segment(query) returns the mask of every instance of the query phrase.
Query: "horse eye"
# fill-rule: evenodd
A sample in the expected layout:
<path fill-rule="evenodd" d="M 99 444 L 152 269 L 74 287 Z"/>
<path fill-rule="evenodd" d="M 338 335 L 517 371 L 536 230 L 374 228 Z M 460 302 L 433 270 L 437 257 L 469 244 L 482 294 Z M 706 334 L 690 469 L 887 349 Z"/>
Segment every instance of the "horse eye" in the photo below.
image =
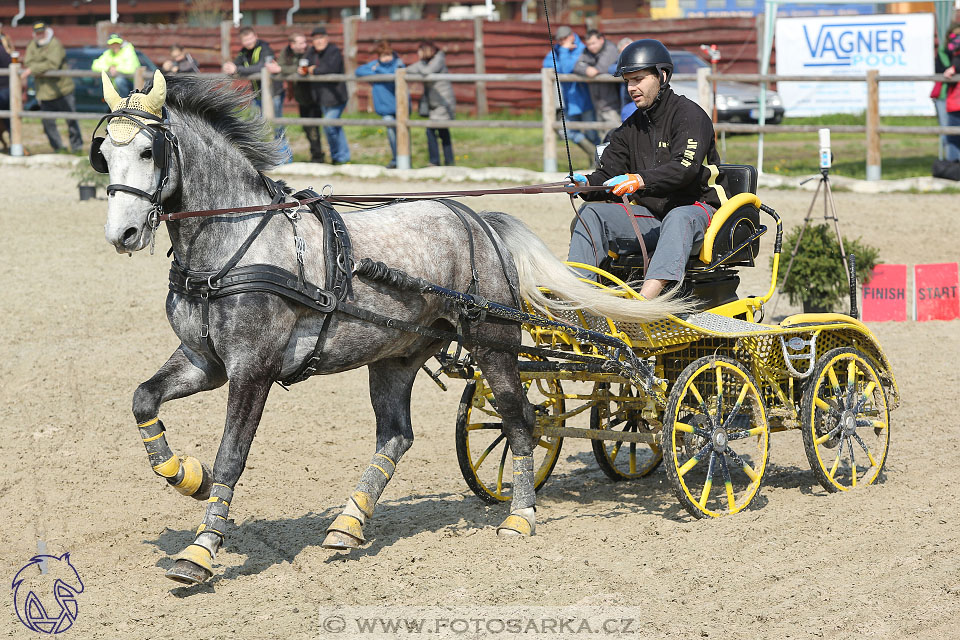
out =
<path fill-rule="evenodd" d="M 142 151 L 140 155 L 141 159 L 147 160 L 152 158 L 152 149 L 148 148 L 143 151 Z"/>

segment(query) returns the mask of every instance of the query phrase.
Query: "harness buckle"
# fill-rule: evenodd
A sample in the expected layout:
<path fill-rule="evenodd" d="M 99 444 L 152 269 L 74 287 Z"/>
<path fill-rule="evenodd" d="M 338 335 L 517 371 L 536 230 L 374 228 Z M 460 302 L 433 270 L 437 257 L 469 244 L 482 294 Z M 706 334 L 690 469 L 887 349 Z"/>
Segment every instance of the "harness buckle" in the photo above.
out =
<path fill-rule="evenodd" d="M 207 277 L 207 286 L 208 286 L 210 290 L 215 291 L 220 289 L 221 287 L 217 286 L 212 283 L 212 276 L 217 274 L 213 274 Z M 205 297 L 209 294 L 202 294 L 202 297 Z"/>
<path fill-rule="evenodd" d="M 200 337 L 203 338 L 207 338 L 209 335 L 209 325 L 204 323 L 202 323 L 200 327 Z"/>

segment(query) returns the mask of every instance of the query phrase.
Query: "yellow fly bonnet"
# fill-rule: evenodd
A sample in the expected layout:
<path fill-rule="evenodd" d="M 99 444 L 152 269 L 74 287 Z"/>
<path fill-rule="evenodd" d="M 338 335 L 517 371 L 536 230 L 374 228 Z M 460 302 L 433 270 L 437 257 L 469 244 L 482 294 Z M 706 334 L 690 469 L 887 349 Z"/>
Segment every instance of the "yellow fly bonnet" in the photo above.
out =
<path fill-rule="evenodd" d="M 112 112 L 125 108 L 144 112 L 155 116 L 158 120 L 162 119 L 162 112 L 166 96 L 166 82 L 161 72 L 157 70 L 154 75 L 153 86 L 149 93 L 134 92 L 124 99 L 120 97 L 106 73 L 102 73 L 103 95 L 105 101 Z M 111 119 L 107 126 L 107 130 L 114 144 L 124 145 L 129 143 L 142 128 L 158 122 L 145 118 L 141 118 L 128 112 L 126 117 L 116 117 Z"/>

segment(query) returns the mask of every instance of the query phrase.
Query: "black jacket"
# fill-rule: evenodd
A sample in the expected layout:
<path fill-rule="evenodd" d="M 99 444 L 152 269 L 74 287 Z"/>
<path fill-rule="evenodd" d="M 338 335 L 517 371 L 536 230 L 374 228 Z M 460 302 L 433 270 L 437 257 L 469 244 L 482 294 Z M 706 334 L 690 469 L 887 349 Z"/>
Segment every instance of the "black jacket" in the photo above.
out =
<path fill-rule="evenodd" d="M 666 87 L 652 107 L 645 110 L 638 110 L 611 133 L 609 146 L 603 152 L 600 169 L 586 177 L 590 185 L 599 185 L 618 174 L 639 173 L 646 187 L 633 196 L 634 202 L 647 208 L 661 220 L 672 208 L 704 201 L 717 209 L 727 198 L 726 179 L 718 170 L 719 156 L 716 150 L 712 122 L 700 106 Z M 616 199 L 605 192 L 587 192 L 580 195 L 587 200 Z"/>
<path fill-rule="evenodd" d="M 340 49 L 332 44 L 328 44 L 323 51 L 318 51 L 312 47 L 308 49 L 308 58 L 310 65 L 314 66 L 313 75 L 340 74 L 344 73 L 344 63 Z M 323 107 L 340 105 L 347 102 L 348 96 L 345 82 L 318 82 L 312 83 L 314 94 L 314 100 Z"/>

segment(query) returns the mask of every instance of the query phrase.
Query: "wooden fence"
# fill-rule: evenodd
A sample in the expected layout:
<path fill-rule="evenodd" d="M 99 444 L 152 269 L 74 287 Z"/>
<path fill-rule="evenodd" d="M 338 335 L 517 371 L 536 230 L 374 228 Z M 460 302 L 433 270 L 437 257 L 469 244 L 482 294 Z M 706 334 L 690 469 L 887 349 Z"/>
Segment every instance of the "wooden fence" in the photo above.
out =
<path fill-rule="evenodd" d="M 284 124 L 322 126 L 364 126 L 395 127 L 397 131 L 397 169 L 410 169 L 410 128 L 540 128 L 543 134 L 543 171 L 557 171 L 556 154 L 557 133 L 562 125 L 556 121 L 554 103 L 557 77 L 551 69 L 543 69 L 537 74 L 446 74 L 414 75 L 401 68 L 395 75 L 355 76 L 351 74 L 337 74 L 318 76 L 291 76 L 284 79 L 299 82 L 355 82 L 360 84 L 395 81 L 396 117 L 393 121 L 376 118 L 347 119 L 286 117 L 274 113 L 270 92 L 272 85 L 270 74 L 264 69 L 261 73 L 263 116 L 267 121 Z M 409 84 L 439 80 L 471 85 L 500 82 L 535 86 L 540 100 L 541 121 L 475 119 L 441 120 L 411 119 L 408 109 L 411 93 Z M 701 105 L 707 113 L 712 113 L 713 81 L 735 81 L 761 84 L 781 81 L 866 82 L 868 100 L 865 125 L 834 125 L 829 128 L 836 133 L 865 133 L 867 180 L 881 179 L 881 134 L 960 135 L 960 127 L 944 127 L 882 126 L 879 117 L 879 82 L 942 81 L 955 84 L 960 78 L 946 80 L 941 76 L 880 76 L 876 70 L 869 71 L 866 76 L 787 76 L 748 74 L 712 74 L 706 68 L 696 75 L 675 74 L 676 81 L 697 80 Z M 0 117 L 11 117 L 12 155 L 22 155 L 22 119 L 29 118 L 99 119 L 102 114 L 22 111 L 22 88 L 18 74 L 20 66 L 12 63 L 9 69 L 0 69 L 0 76 L 10 76 L 11 109 L 0 113 Z M 758 133 L 817 132 L 821 125 L 745 124 L 718 122 L 713 126 L 718 133 Z M 591 78 L 575 75 L 560 74 L 559 81 L 620 83 L 620 79 L 609 76 Z M 601 122 L 567 122 L 567 130 L 609 130 L 609 124 Z M 48 72 L 50 76 L 95 77 L 100 74 L 89 71 Z M 143 87 L 142 66 L 134 77 L 135 87 Z M 762 170 L 762 139 L 757 164 Z M 203 74 L 218 76 L 229 82 L 229 77 L 219 74 Z"/>

